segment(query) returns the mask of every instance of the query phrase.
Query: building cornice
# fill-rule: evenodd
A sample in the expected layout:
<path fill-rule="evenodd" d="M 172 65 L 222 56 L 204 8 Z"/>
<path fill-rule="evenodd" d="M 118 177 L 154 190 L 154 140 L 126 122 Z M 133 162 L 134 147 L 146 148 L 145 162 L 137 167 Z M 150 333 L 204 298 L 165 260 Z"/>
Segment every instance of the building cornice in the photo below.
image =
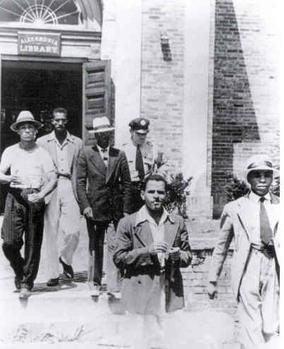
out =
<path fill-rule="evenodd" d="M 60 29 L 54 28 L 56 29 L 44 28 L 25 28 L 20 26 L 18 27 L 0 27 L 0 37 L 12 40 L 12 41 L 17 40 L 18 32 L 35 32 L 46 33 L 44 32 L 60 33 L 62 40 L 74 41 L 78 42 L 83 41 L 101 42 L 101 32 L 97 32 L 89 30 L 76 28 L 76 30 L 64 29 L 65 28 Z"/>

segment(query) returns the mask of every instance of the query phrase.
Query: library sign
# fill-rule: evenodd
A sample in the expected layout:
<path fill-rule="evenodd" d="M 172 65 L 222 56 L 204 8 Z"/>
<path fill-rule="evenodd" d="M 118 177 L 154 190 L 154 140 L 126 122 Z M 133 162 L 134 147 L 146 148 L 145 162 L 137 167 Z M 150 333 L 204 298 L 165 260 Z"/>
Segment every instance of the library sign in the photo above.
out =
<path fill-rule="evenodd" d="M 38 32 L 40 33 L 32 32 L 18 32 L 18 55 L 39 56 L 48 56 L 59 57 L 61 53 L 61 39 L 60 34 L 56 33 L 46 33 Z"/>

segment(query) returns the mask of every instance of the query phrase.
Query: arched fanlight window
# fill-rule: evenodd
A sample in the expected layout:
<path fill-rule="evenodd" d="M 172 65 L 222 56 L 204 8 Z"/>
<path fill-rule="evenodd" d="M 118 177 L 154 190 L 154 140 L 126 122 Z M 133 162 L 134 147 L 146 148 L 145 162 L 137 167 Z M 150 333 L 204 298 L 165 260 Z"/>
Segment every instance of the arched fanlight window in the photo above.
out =
<path fill-rule="evenodd" d="M 36 25 L 59 25 L 57 24 L 77 25 L 81 23 L 81 14 L 76 0 L 0 0 L 0 22 L 17 22 Z"/>

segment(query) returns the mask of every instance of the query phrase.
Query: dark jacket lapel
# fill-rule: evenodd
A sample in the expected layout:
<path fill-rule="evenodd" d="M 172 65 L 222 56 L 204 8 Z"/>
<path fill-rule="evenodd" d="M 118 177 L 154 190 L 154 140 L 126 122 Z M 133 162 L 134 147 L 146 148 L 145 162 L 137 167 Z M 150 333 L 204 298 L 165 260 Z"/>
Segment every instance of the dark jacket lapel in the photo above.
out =
<path fill-rule="evenodd" d="M 134 234 L 138 240 L 144 247 L 148 246 L 153 243 L 153 238 L 152 234 L 151 229 L 148 222 L 146 221 L 139 223 L 134 227 Z"/>
<path fill-rule="evenodd" d="M 171 217 L 169 218 L 167 218 L 167 219 L 164 226 L 165 227 L 164 234 L 165 238 L 165 242 L 168 244 L 168 248 L 170 248 L 172 247 L 178 231 L 178 223 Z"/>
<path fill-rule="evenodd" d="M 90 161 L 95 167 L 98 171 L 99 173 L 105 176 L 106 174 L 106 167 L 103 160 L 100 155 L 99 151 L 96 145 L 92 147 L 92 151 L 93 150 L 90 154 Z"/>
<path fill-rule="evenodd" d="M 117 161 L 118 163 L 119 156 L 119 152 L 118 150 L 111 147 L 110 146 L 109 153 L 109 157 L 107 169 L 106 176 L 106 183 L 108 182 L 112 175 L 112 174 L 116 167 Z"/>

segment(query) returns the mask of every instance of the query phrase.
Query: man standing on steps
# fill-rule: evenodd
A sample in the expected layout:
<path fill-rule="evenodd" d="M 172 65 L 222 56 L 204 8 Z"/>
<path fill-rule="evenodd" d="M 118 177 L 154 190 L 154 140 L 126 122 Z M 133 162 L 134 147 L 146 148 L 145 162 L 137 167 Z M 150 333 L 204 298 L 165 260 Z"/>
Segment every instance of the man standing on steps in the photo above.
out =
<path fill-rule="evenodd" d="M 238 312 L 240 324 L 240 341 L 244 349 L 260 348 L 265 344 L 275 348 L 279 330 L 279 234 L 278 230 L 279 214 L 279 198 L 269 192 L 275 171 L 270 160 L 262 156 L 257 156 L 250 158 L 245 169 L 245 177 L 250 185 L 251 191 L 246 195 L 225 205 L 221 219 L 221 230 L 212 258 L 211 267 L 209 271 L 208 295 L 212 299 L 217 295 L 217 282 L 231 242 L 234 238 L 234 253 L 231 266 L 232 288 L 238 303 Z"/>
<path fill-rule="evenodd" d="M 108 289 L 114 296 L 118 295 L 119 290 L 119 276 L 118 271 L 112 260 L 112 252 L 114 241 L 115 230 L 118 222 L 123 215 L 130 212 L 130 179 L 129 170 L 125 153 L 110 145 L 111 135 L 114 129 L 110 124 L 109 119 L 105 116 L 93 118 L 93 130 L 96 140 L 96 144 L 84 147 L 79 156 L 77 172 L 77 191 L 80 208 L 86 219 L 89 237 L 90 266 L 92 270 L 89 274 L 89 280 L 94 284 L 94 295 L 98 296 L 101 286 L 103 267 L 104 238 L 107 231 L 108 249 L 108 264 L 107 277 L 112 275 L 112 278 L 108 280 Z"/>
<path fill-rule="evenodd" d="M 34 281 L 37 275 L 39 265 L 42 240 L 45 202 L 48 193 L 52 191 L 56 184 L 56 178 L 55 169 L 52 160 L 46 151 L 35 143 L 36 136 L 38 129 L 43 125 L 34 119 L 33 115 L 28 111 L 21 111 L 15 123 L 11 124 L 11 130 L 19 134 L 20 142 L 5 149 L 2 155 L 0 166 L 0 183 L 8 184 L 9 188 L 6 200 L 3 224 L 1 234 L 3 241 L 2 249 L 4 253 L 15 273 L 15 285 L 17 290 L 20 290 L 20 298 L 24 299 L 28 297 L 30 291 L 34 285 Z M 21 255 L 20 250 L 25 243 L 24 254 L 24 259 Z"/>
<path fill-rule="evenodd" d="M 131 213 L 135 212 L 143 206 L 143 201 L 140 194 L 142 183 L 145 177 L 152 173 L 163 170 L 164 167 L 161 167 L 165 162 L 163 158 L 163 153 L 158 153 L 154 144 L 147 139 L 147 136 L 149 132 L 149 126 L 150 122 L 148 119 L 139 117 L 132 120 L 129 124 L 131 137 L 130 141 L 122 144 L 121 149 L 126 152 L 131 178 L 131 193 L 132 197 L 131 204 Z"/>
<path fill-rule="evenodd" d="M 46 209 L 44 227 L 44 237 L 46 245 L 47 267 L 48 277 L 47 286 L 57 286 L 59 283 L 59 262 L 63 268 L 63 272 L 67 278 L 72 279 L 74 275 L 72 264 L 73 255 L 78 245 L 80 230 L 80 212 L 76 197 L 76 179 L 77 161 L 80 149 L 82 148 L 82 143 L 81 139 L 70 134 L 67 129 L 68 118 L 67 117 L 67 110 L 63 108 L 56 108 L 53 112 L 53 116 L 52 123 L 55 130 L 47 135 L 43 136 L 38 139 L 37 143 L 48 151 L 56 167 L 58 180 L 56 188 L 52 194 L 50 202 Z M 64 241 L 61 247 L 60 241 Z"/>

